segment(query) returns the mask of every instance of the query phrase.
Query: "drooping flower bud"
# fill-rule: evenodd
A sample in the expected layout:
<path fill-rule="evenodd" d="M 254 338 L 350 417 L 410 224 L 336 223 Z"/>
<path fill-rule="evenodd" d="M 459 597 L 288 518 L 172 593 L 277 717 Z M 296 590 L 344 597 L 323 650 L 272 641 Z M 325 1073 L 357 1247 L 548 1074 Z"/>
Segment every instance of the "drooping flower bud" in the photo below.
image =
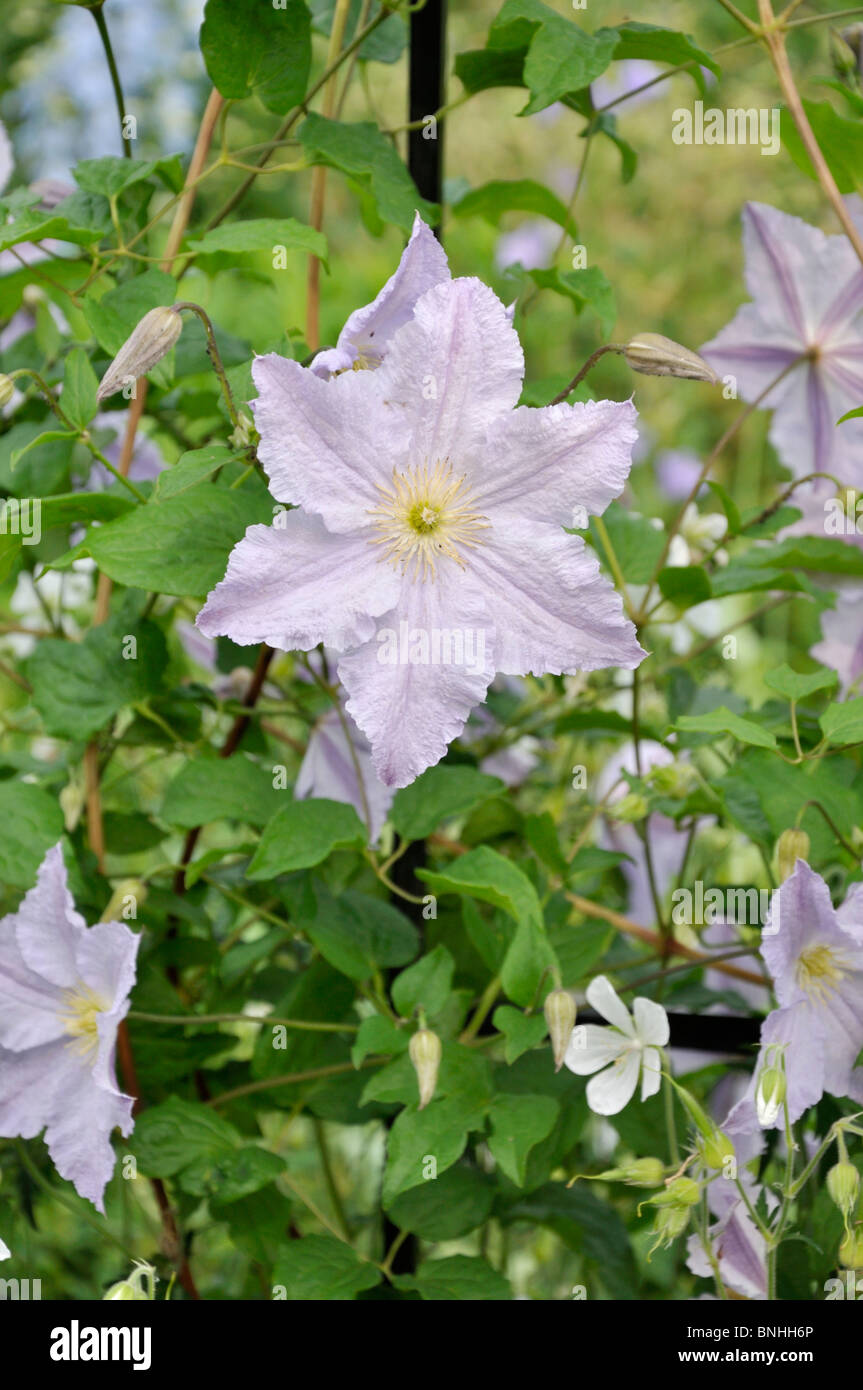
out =
<path fill-rule="evenodd" d="M 735 1149 L 731 1140 L 724 1134 L 691 1093 L 677 1083 L 673 1083 L 676 1091 L 698 1132 L 697 1149 L 700 1157 L 707 1167 L 720 1171 L 724 1168 L 729 1159 L 735 1158 Z"/>
<path fill-rule="evenodd" d="M 662 1181 L 665 1174 L 665 1165 L 659 1158 L 649 1156 L 635 1159 L 617 1168 L 609 1169 L 595 1176 L 599 1179 L 614 1181 L 621 1181 L 627 1185 L 638 1187 L 657 1187 Z"/>
<path fill-rule="evenodd" d="M 4 407 L 13 398 L 15 387 L 13 380 L 8 376 L 4 374 L 0 374 L 0 408 Z"/>
<path fill-rule="evenodd" d="M 127 1279 L 112 1285 L 103 1296 L 103 1301 L 154 1301 L 157 1278 L 154 1267 L 145 1262 L 136 1261 L 134 1269 Z"/>
<path fill-rule="evenodd" d="M 630 823 L 644 819 L 649 812 L 649 804 L 644 796 L 636 792 L 630 792 L 608 808 L 607 813 L 609 817 L 623 822 Z"/>
<path fill-rule="evenodd" d="M 847 1221 L 856 1206 L 860 1188 L 860 1176 L 856 1167 L 848 1161 L 839 1161 L 828 1172 L 826 1182 L 828 1193 Z"/>
<path fill-rule="evenodd" d="M 570 993 L 560 988 L 550 992 L 544 1001 L 544 1013 L 552 1046 L 555 1070 L 559 1071 L 563 1063 L 569 1041 L 575 1024 L 577 1011 L 575 1001 Z"/>
<path fill-rule="evenodd" d="M 847 1231 L 839 1247 L 839 1262 L 843 1267 L 855 1270 L 863 1269 L 863 1229 L 856 1228 Z"/>
<path fill-rule="evenodd" d="M 763 1127 L 769 1127 L 774 1124 L 787 1094 L 787 1084 L 784 1072 L 775 1066 L 768 1066 L 762 1070 L 757 1084 L 755 1100 L 759 1124 Z"/>
<path fill-rule="evenodd" d="M 715 383 L 719 380 L 713 369 L 697 354 L 661 334 L 643 332 L 633 336 L 626 345 L 623 355 L 631 368 L 643 374 L 675 377 Z"/>
<path fill-rule="evenodd" d="M 417 1076 L 420 1100 L 419 1110 L 423 1109 L 433 1098 L 436 1087 L 442 1051 L 440 1038 L 432 1031 L 422 1027 L 411 1037 L 409 1045 L 409 1056 Z"/>
<path fill-rule="evenodd" d="M 182 320 L 179 310 L 166 306 L 160 306 L 146 313 L 118 352 L 101 381 L 97 393 L 97 400 L 102 401 L 145 374 L 167 354 L 177 341 L 182 331 Z"/>
<path fill-rule="evenodd" d="M 647 1199 L 647 1203 L 659 1207 L 669 1207 L 688 1208 L 695 1205 L 700 1200 L 701 1190 L 698 1183 L 684 1175 L 676 1178 L 666 1186 L 664 1190 Z"/>
<path fill-rule="evenodd" d="M 657 1210 L 653 1227 L 653 1233 L 656 1238 L 648 1253 L 648 1259 L 659 1246 L 668 1247 L 681 1235 L 688 1225 L 690 1212 L 688 1207 L 664 1207 Z"/>
<path fill-rule="evenodd" d="M 793 872 L 798 859 L 808 860 L 810 849 L 810 838 L 805 831 L 798 829 L 787 829 L 782 832 L 777 842 L 776 850 L 777 866 L 779 882 L 783 883 Z"/>
<path fill-rule="evenodd" d="M 656 1239 L 649 1252 L 650 1256 L 659 1245 L 669 1246 L 685 1229 L 688 1224 L 691 1210 L 700 1200 L 701 1191 L 697 1183 L 690 1179 L 682 1176 L 673 1180 L 664 1191 L 646 1200 L 657 1208 L 653 1230 Z"/>

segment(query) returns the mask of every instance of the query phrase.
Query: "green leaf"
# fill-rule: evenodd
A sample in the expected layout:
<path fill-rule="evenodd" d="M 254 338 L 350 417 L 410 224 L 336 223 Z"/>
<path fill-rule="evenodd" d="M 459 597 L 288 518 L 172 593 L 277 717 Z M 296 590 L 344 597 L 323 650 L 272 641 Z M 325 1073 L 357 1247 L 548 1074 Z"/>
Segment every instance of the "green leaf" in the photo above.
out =
<path fill-rule="evenodd" d="M 351 1050 L 351 1060 L 357 1068 L 367 1056 L 376 1054 L 390 1056 L 405 1052 L 409 1045 L 409 1034 L 406 1029 L 400 1028 L 387 1017 L 380 1014 L 375 1014 L 363 1019 L 359 1027 L 354 1044 Z"/>
<path fill-rule="evenodd" d="M 23 242 L 37 242 L 50 238 L 69 242 L 80 245 L 89 245 L 100 240 L 105 228 L 92 226 L 87 223 L 82 226 L 77 225 L 77 219 L 63 215 L 62 211 L 56 209 L 51 212 L 44 212 L 33 208 L 14 211 L 8 221 L 0 227 L 0 253 Z"/>
<path fill-rule="evenodd" d="M 107 198 L 116 197 L 133 185 L 150 177 L 157 169 L 159 161 L 153 160 L 128 159 L 118 156 L 105 156 L 79 161 L 74 167 L 73 174 L 78 185 L 84 192 L 101 195 Z"/>
<path fill-rule="evenodd" d="M 683 715 L 678 718 L 675 728 L 683 732 L 695 732 L 715 734 L 730 734 L 740 742 L 762 748 L 777 749 L 777 742 L 775 736 L 752 721 L 736 714 L 723 705 L 707 713 L 694 715 Z"/>
<path fill-rule="evenodd" d="M 706 83 L 701 69 L 705 67 L 719 77 L 721 70 L 714 58 L 684 33 L 648 24 L 630 21 L 615 27 L 619 39 L 614 53 L 614 61 L 640 59 L 657 62 L 665 62 L 675 67 L 689 64 L 688 71 L 703 95 L 706 91 Z M 596 37 L 607 31 L 599 30 Z"/>
<path fill-rule="evenodd" d="M 696 565 L 688 566 L 672 566 L 661 569 L 658 576 L 659 587 L 664 597 L 682 609 L 687 609 L 707 601 L 712 595 L 710 579 L 703 567 Z"/>
<path fill-rule="evenodd" d="M 529 1015 L 509 1005 L 502 1005 L 495 1010 L 492 1020 L 494 1027 L 503 1034 L 506 1040 L 505 1054 L 506 1062 L 510 1065 L 520 1056 L 538 1045 L 546 1035 L 547 1027 L 543 1014 Z"/>
<path fill-rule="evenodd" d="M 248 1196 L 266 1186 L 277 1178 L 285 1167 L 284 1159 L 254 1144 L 247 1144 L 228 1152 L 203 1155 L 184 1168 L 178 1180 L 183 1191 L 197 1197 L 206 1197 L 224 1203 L 229 1203 Z"/>
<path fill-rule="evenodd" d="M 48 850 L 60 841 L 65 829 L 63 813 L 56 798 L 36 785 L 13 780 L 0 781 L 0 818 L 5 829 L 0 839 L 0 880 L 9 887 L 30 889 L 34 885 L 37 871 Z"/>
<path fill-rule="evenodd" d="M 567 1188 L 563 1182 L 551 1182 L 519 1198 L 498 1213 L 501 1221 L 508 1225 L 514 1222 L 523 1222 L 532 1227 L 540 1224 L 554 1231 L 568 1248 L 582 1254 L 589 1260 L 611 1297 L 617 1299 L 633 1299 L 636 1295 L 637 1274 L 626 1228 L 615 1209 L 601 1200 L 583 1182 Z"/>
<path fill-rule="evenodd" d="M 505 790 L 504 785 L 498 778 L 484 774 L 471 767 L 459 765 L 438 765 L 427 770 L 411 784 L 396 793 L 390 815 L 396 830 L 405 840 L 419 840 L 430 834 L 446 818 L 463 815 L 488 798 Z"/>
<path fill-rule="evenodd" d="M 481 216 L 493 226 L 498 226 L 503 215 L 507 212 L 515 210 L 528 212 L 545 217 L 567 231 L 573 238 L 577 235 L 575 222 L 562 202 L 554 193 L 543 185 L 529 179 L 516 180 L 494 180 L 465 193 L 452 206 L 452 212 L 456 217 Z"/>
<path fill-rule="evenodd" d="M 582 269 L 562 272 L 556 269 L 533 269 L 528 272 L 529 277 L 540 289 L 548 289 L 570 299 L 579 314 L 586 308 L 592 309 L 598 317 L 603 336 L 607 337 L 611 334 L 617 315 L 614 291 L 604 272 L 597 267 L 589 267 Z"/>
<path fill-rule="evenodd" d="M 404 164 L 391 143 L 375 124 L 369 122 L 346 124 L 311 113 L 299 129 L 298 136 L 309 162 L 336 168 L 347 176 L 360 190 L 370 194 L 381 218 L 410 232 L 416 210 L 430 225 L 435 222 L 438 209 L 420 196 Z"/>
<path fill-rule="evenodd" d="M 62 395 L 62 409 L 74 425 L 83 430 L 96 415 L 98 408 L 96 396 L 98 381 L 87 354 L 83 348 L 75 348 L 66 356 Z"/>
<path fill-rule="evenodd" d="M 851 419 L 863 417 L 863 405 L 847 412 L 841 416 L 837 422 L 839 424 Z"/>
<path fill-rule="evenodd" d="M 176 297 L 176 281 L 168 274 L 156 268 L 150 268 L 109 290 L 99 298 L 94 290 L 84 298 L 82 307 L 87 321 L 101 348 L 113 358 L 144 316 L 154 308 L 173 305 Z M 152 368 L 148 374 L 159 386 L 168 387 L 172 378 L 173 352 Z"/>
<path fill-rule="evenodd" d="M 770 546 L 754 547 L 747 552 L 746 565 L 761 567 L 799 569 L 858 576 L 863 576 L 863 551 L 841 539 L 829 536 L 797 536 Z"/>
<path fill-rule="evenodd" d="M 172 1095 L 166 1102 L 147 1108 L 137 1117 L 132 1148 L 141 1172 L 151 1177 L 170 1177 L 199 1160 L 218 1160 L 239 1147 L 240 1139 L 237 1130 L 213 1109 L 200 1102 L 191 1102 Z"/>
<path fill-rule="evenodd" d="M 275 8 L 258 0 L 207 0 L 199 40 L 208 75 L 221 94 L 228 99 L 241 100 L 255 93 L 268 110 L 284 115 L 301 101 L 306 92 L 311 59 L 311 18 L 303 0 L 286 0 L 284 8 Z"/>
<path fill-rule="evenodd" d="M 472 94 L 495 87 L 524 86 L 523 72 L 526 48 L 511 50 L 488 49 L 461 52 L 455 57 L 454 70 L 468 93 Z"/>
<path fill-rule="evenodd" d="M 39 528 L 43 537 L 52 529 L 62 527 L 67 530 L 73 523 L 81 523 L 96 519 L 109 520 L 128 511 L 135 505 L 131 498 L 108 492 L 89 493 L 77 492 L 40 498 L 38 520 L 32 502 L 26 509 L 16 498 L 8 499 L 0 505 L 0 583 L 8 576 L 23 545 L 32 543 L 27 534 L 34 536 Z"/>
<path fill-rule="evenodd" d="M 419 948 L 419 936 L 412 923 L 392 905 L 381 899 L 355 892 L 344 892 L 335 897 L 321 884 L 312 889 L 315 904 L 296 908 L 293 915 L 297 925 L 331 964 L 342 973 L 358 981 L 366 980 L 378 970 L 404 964 L 415 956 Z"/>
<path fill-rule="evenodd" d="M 389 1132 L 387 1148 L 388 1155 L 383 1186 L 383 1205 L 387 1208 L 403 1192 L 434 1179 L 458 1160 L 463 1153 L 470 1130 L 478 1128 L 483 1123 L 483 1112 L 456 1095 L 434 1100 L 423 1110 L 405 1109 L 396 1118 Z M 429 1157 L 434 1160 L 434 1173 L 430 1171 Z"/>
<path fill-rule="evenodd" d="M 225 445 L 214 445 L 184 453 L 173 466 L 163 469 L 157 476 L 151 501 L 160 502 L 186 491 L 204 481 L 227 464 L 238 459 L 235 451 Z"/>
<path fill-rule="evenodd" d="M 839 115 L 828 100 L 817 102 L 803 100 L 803 107 L 823 156 L 842 194 L 857 192 L 863 187 L 863 122 Z M 818 178 L 792 116 L 786 108 L 782 108 L 780 125 L 781 143 L 797 166 L 812 179 Z"/>
<path fill-rule="evenodd" d="M 82 555 L 91 555 L 100 569 L 118 583 L 170 595 L 199 597 L 207 594 L 224 576 L 230 552 L 252 524 L 272 520 L 272 512 L 260 492 L 243 489 L 232 490 L 205 483 L 162 501 L 155 500 L 106 525 L 90 529 L 82 542 L 54 565 L 64 569 Z"/>
<path fill-rule="evenodd" d="M 489 1111 L 491 1129 L 488 1146 L 494 1158 L 507 1177 L 518 1186 L 523 1186 L 526 1178 L 528 1156 L 532 1148 L 548 1136 L 555 1125 L 559 1112 L 558 1102 L 547 1095 L 503 1094 L 495 1097 Z"/>
<path fill-rule="evenodd" d="M 272 775 L 269 770 L 241 754 L 235 754 L 232 758 L 202 757 L 188 760 L 167 787 L 159 816 L 168 824 L 189 829 L 218 820 L 231 819 L 257 826 L 263 825 L 280 809 L 285 794 L 274 789 Z"/>
<path fill-rule="evenodd" d="M 421 1187 L 412 1189 L 396 1198 L 389 1208 L 390 1219 L 401 1230 L 407 1230 L 424 1240 L 437 1242 L 457 1239 L 485 1223 L 491 1213 L 496 1185 L 481 1171 L 466 1162 L 455 1165 Z"/>
<path fill-rule="evenodd" d="M 823 666 L 810 673 L 797 673 L 786 662 L 766 673 L 764 679 L 766 686 L 790 700 L 799 701 L 820 690 L 831 689 L 839 682 L 837 673 Z"/>
<path fill-rule="evenodd" d="M 422 1007 L 432 1017 L 444 1006 L 450 994 L 455 963 L 451 954 L 444 945 L 439 945 L 398 975 L 392 985 L 391 991 L 393 1002 L 400 1015 L 406 1018 L 411 1018 L 418 1007 Z"/>
<path fill-rule="evenodd" d="M 359 46 L 357 56 L 362 61 L 376 61 L 389 64 L 397 62 L 406 47 L 408 34 L 406 20 L 401 14 L 394 13 L 384 20 Z M 369 6 L 364 5 L 363 0 L 350 0 L 343 41 L 346 46 L 355 36 L 358 22 L 362 14 L 364 23 L 377 17 L 381 7 L 377 0 Z M 315 31 L 330 35 L 336 7 L 336 0 L 310 0 L 309 6 L 312 16 L 312 26 Z"/>
<path fill-rule="evenodd" d="M 33 450 L 40 449 L 46 444 L 61 440 L 72 440 L 77 438 L 76 432 L 64 429 L 50 429 L 37 433 L 22 446 L 11 450 L 9 458 L 10 470 L 14 471 L 23 457 Z"/>
<path fill-rule="evenodd" d="M 507 1280 L 482 1258 L 462 1255 L 454 1255 L 441 1259 L 425 1260 L 416 1274 L 394 1276 L 393 1282 L 399 1288 L 419 1292 L 425 1301 L 510 1301 L 513 1297 L 511 1288 Z"/>
<path fill-rule="evenodd" d="M 649 582 L 662 553 L 666 537 L 664 530 L 654 527 L 645 517 L 633 517 L 617 503 L 611 503 L 602 518 L 623 576 L 627 583 L 641 584 Z M 591 530 L 597 551 L 601 558 L 606 558 L 604 545 L 592 519 Z"/>
<path fill-rule="evenodd" d="M 519 115 L 530 115 L 542 110 L 567 94 L 586 87 L 606 70 L 618 44 L 618 34 L 612 30 L 600 30 L 594 35 L 588 34 L 570 20 L 555 16 L 542 24 L 529 47 L 523 70 L 524 82 L 532 96 Z"/>
<path fill-rule="evenodd" d="M 335 849 L 349 847 L 361 848 L 366 844 L 367 832 L 353 807 L 340 802 L 323 799 L 311 799 L 292 803 L 276 813 L 266 827 L 255 855 L 248 868 L 247 877 L 251 880 L 264 880 L 322 863 Z"/>
<path fill-rule="evenodd" d="M 276 1290 L 284 1289 L 286 1301 L 353 1301 L 358 1293 L 376 1286 L 381 1280 L 381 1272 L 371 1263 L 362 1257 L 349 1245 L 330 1236 L 313 1234 L 288 1242 L 274 1268 L 272 1278 Z"/>
<path fill-rule="evenodd" d="M 199 254 L 209 254 L 221 252 L 239 253 L 264 252 L 271 255 L 280 247 L 316 256 L 326 263 L 328 251 L 326 238 L 323 233 L 292 218 L 260 218 L 222 224 L 189 241 L 189 249 Z"/>
<path fill-rule="evenodd" d="M 159 688 L 167 663 L 167 648 L 162 630 L 152 622 L 133 619 L 118 613 L 96 628 L 91 628 L 81 643 L 55 638 L 42 638 L 27 662 L 27 673 L 33 687 L 33 701 L 48 734 L 83 740 L 102 728 L 111 717 L 125 707 L 139 702 Z"/>
<path fill-rule="evenodd" d="M 860 743 L 863 739 L 863 696 L 837 703 L 831 704 L 820 718 L 821 728 L 828 742 L 833 746 Z"/>

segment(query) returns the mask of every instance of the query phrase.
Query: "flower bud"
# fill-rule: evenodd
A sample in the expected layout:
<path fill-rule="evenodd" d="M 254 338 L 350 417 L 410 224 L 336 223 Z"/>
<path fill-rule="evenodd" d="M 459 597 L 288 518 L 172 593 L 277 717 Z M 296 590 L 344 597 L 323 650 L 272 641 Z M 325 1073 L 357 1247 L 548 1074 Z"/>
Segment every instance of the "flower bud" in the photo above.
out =
<path fill-rule="evenodd" d="M 127 1279 L 112 1285 L 103 1296 L 103 1301 L 154 1301 L 157 1278 L 154 1267 L 144 1262 L 136 1261 L 134 1269 Z"/>
<path fill-rule="evenodd" d="M 698 782 L 698 774 L 695 768 L 688 764 L 676 761 L 666 765 L 653 767 L 647 774 L 646 780 L 661 795 L 674 799 L 684 799 Z"/>
<path fill-rule="evenodd" d="M 649 809 L 648 801 L 642 794 L 635 792 L 630 792 L 612 805 L 608 810 L 609 817 L 620 821 L 629 823 L 641 820 L 647 816 Z"/>
<path fill-rule="evenodd" d="M 805 831 L 798 829 L 785 829 L 777 841 L 776 852 L 778 875 L 780 883 L 784 882 L 793 872 L 798 859 L 808 860 L 810 849 L 810 838 Z"/>
<path fill-rule="evenodd" d="M 735 1149 L 733 1143 L 719 1128 L 691 1093 L 683 1087 L 675 1084 L 675 1089 L 698 1132 L 697 1147 L 699 1155 L 708 1168 L 721 1171 L 728 1160 L 735 1157 Z"/>
<path fill-rule="evenodd" d="M 701 1191 L 698 1183 L 684 1175 L 676 1178 L 666 1186 L 664 1190 L 647 1199 L 647 1203 L 659 1207 L 672 1207 L 685 1209 L 695 1205 L 700 1199 Z"/>
<path fill-rule="evenodd" d="M 544 1014 L 548 1029 L 553 1051 L 555 1071 L 559 1071 L 563 1063 L 569 1041 L 575 1024 L 577 1011 L 575 1001 L 570 993 L 560 988 L 550 992 L 544 1001 Z"/>
<path fill-rule="evenodd" d="M 662 1182 L 665 1172 L 665 1164 L 658 1158 L 650 1156 L 636 1159 L 620 1167 L 607 1170 L 597 1175 L 597 1178 L 612 1181 L 621 1181 L 630 1186 L 643 1187 L 656 1187 Z"/>
<path fill-rule="evenodd" d="M 8 375 L 0 374 L 0 409 L 8 404 L 14 395 L 15 387 L 13 380 Z"/>
<path fill-rule="evenodd" d="M 644 374 L 675 377 L 716 383 L 718 378 L 715 372 L 700 356 L 663 335 L 647 332 L 635 334 L 627 344 L 624 350 L 625 359 L 632 369 Z"/>
<path fill-rule="evenodd" d="M 863 1269 L 863 1230 L 857 1228 L 847 1231 L 839 1247 L 839 1262 L 843 1267 L 855 1270 Z"/>
<path fill-rule="evenodd" d="M 834 71 L 839 78 L 855 78 L 858 74 L 858 57 L 844 35 L 832 29 L 829 36 L 830 54 Z"/>
<path fill-rule="evenodd" d="M 763 1068 L 757 1084 L 755 1100 L 759 1124 L 763 1127 L 769 1127 L 774 1124 L 784 1101 L 787 1091 L 787 1084 L 784 1072 L 773 1066 Z"/>
<path fill-rule="evenodd" d="M 848 1161 L 840 1161 L 829 1170 L 826 1180 L 827 1190 L 832 1200 L 842 1213 L 846 1220 L 855 1209 L 859 1193 L 860 1183 L 860 1176 L 856 1167 Z"/>
<path fill-rule="evenodd" d="M 434 1032 L 422 1027 L 411 1037 L 409 1045 L 409 1056 L 417 1076 L 420 1101 L 419 1110 L 423 1109 L 433 1098 L 437 1082 L 442 1050 L 440 1039 Z"/>
<path fill-rule="evenodd" d="M 166 355 L 175 344 L 182 330 L 182 320 L 179 310 L 166 306 L 160 306 L 148 312 L 140 321 L 119 351 L 103 377 L 97 392 L 97 399 L 101 401 L 111 396 L 126 384 L 144 375 Z"/>
<path fill-rule="evenodd" d="M 690 1212 L 688 1207 L 682 1206 L 669 1206 L 660 1208 L 656 1211 L 653 1229 L 653 1233 L 656 1238 L 648 1253 L 648 1261 L 659 1245 L 667 1248 L 683 1233 L 689 1222 Z"/>

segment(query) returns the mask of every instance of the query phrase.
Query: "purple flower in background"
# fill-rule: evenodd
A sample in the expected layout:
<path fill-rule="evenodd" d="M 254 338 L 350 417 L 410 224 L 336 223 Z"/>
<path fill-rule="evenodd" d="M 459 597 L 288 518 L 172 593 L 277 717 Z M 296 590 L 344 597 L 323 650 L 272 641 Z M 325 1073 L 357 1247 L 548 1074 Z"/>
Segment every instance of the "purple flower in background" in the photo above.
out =
<path fill-rule="evenodd" d="M 837 593 L 835 609 L 824 609 L 821 618 L 822 640 L 811 647 L 811 656 L 822 664 L 836 670 L 843 692 L 863 674 L 863 588 L 855 587 L 841 590 Z"/>
<path fill-rule="evenodd" d="M 766 1243 L 748 1214 L 745 1205 L 734 1183 L 722 1176 L 709 1185 L 708 1202 L 719 1220 L 708 1229 L 723 1285 L 747 1299 L 766 1300 L 768 1292 Z M 700 1236 L 694 1233 L 687 1241 L 687 1268 L 699 1277 L 713 1278 L 713 1270 Z M 748 1175 L 744 1174 L 741 1180 L 750 1187 L 748 1194 L 754 1207 L 758 1192 Z"/>
<path fill-rule="evenodd" d="M 599 108 L 626 98 L 626 108 L 631 110 L 654 100 L 662 94 L 659 86 L 648 87 L 645 91 L 638 90 L 654 79 L 663 75 L 663 70 L 659 65 L 643 59 L 627 59 L 614 64 L 590 85 L 594 107 Z"/>
<path fill-rule="evenodd" d="M 139 938 L 121 923 L 101 922 L 88 929 L 75 908 L 70 893 L 60 844 L 49 850 L 39 870 L 36 885 L 26 894 L 17 913 L 0 919 L 0 1137 L 31 1139 L 44 1129 L 48 1151 L 60 1175 L 73 1183 L 78 1193 L 104 1212 L 104 1190 L 116 1163 L 109 1136 L 116 1126 L 125 1137 L 131 1133 L 133 1100 L 116 1089 L 114 1060 L 117 1030 L 128 1009 L 128 997 L 134 982 Z"/>
<path fill-rule="evenodd" d="M 863 401 L 863 271 L 845 236 L 828 236 L 805 222 L 762 203 L 748 203 L 743 212 L 746 285 L 752 298 L 701 352 L 720 375 L 734 375 L 742 399 L 753 402 L 784 369 L 792 368 L 762 404 L 774 411 L 769 437 L 783 463 L 799 478 L 815 471 L 831 472 L 846 483 L 863 482 L 863 420 L 853 420 L 837 427 L 838 418 Z"/>
<path fill-rule="evenodd" d="M 853 884 L 841 908 L 834 910 L 826 883 L 802 859 L 774 897 L 760 950 L 772 976 L 778 1006 L 762 1023 L 760 1055 L 746 1094 L 732 1110 L 722 1128 L 731 1136 L 753 1134 L 760 1126 L 754 1100 L 761 1067 L 775 1059 L 777 1047 L 784 1055 L 789 1118 L 792 1123 L 826 1093 L 863 1102 L 863 1067 L 855 1065 L 863 1043 L 863 884 Z M 784 1127 L 784 1110 L 780 1107 L 771 1127 Z"/>
<path fill-rule="evenodd" d="M 4 124 L 0 121 L 0 194 L 4 191 L 8 183 L 14 168 L 14 158 L 11 144 Z"/>
<path fill-rule="evenodd" d="M 682 450 L 668 450 L 658 454 L 654 464 L 654 470 L 660 486 L 667 496 L 676 500 L 681 500 L 689 495 L 698 479 L 702 469 L 702 461 L 693 453 Z"/>
<path fill-rule="evenodd" d="M 544 218 L 526 220 L 515 229 L 500 236 L 495 246 L 494 257 L 495 266 L 500 270 L 517 263 L 527 270 L 544 267 L 549 264 L 560 240 L 560 229 Z"/>
<path fill-rule="evenodd" d="M 652 926 L 656 917 L 645 856 L 644 844 L 633 825 L 612 820 L 603 822 L 600 837 L 602 847 L 629 856 L 619 866 L 629 889 L 628 914 L 639 925 Z M 655 811 L 649 818 L 649 831 L 656 885 L 660 900 L 664 897 L 680 867 L 683 854 L 683 840 L 674 820 Z M 635 748 L 631 742 L 622 746 L 606 763 L 597 780 L 595 793 L 598 803 L 609 797 L 608 806 L 613 816 L 613 805 L 629 793 L 629 786 L 623 774 L 637 775 Z M 653 768 L 667 766 L 674 762 L 674 754 L 654 740 L 642 740 L 640 744 L 641 774 L 645 775 Z"/>
<path fill-rule="evenodd" d="M 508 674 L 568 673 L 639 664 L 644 655 L 619 598 L 580 539 L 565 533 L 575 513 L 600 513 L 622 489 L 629 471 L 635 412 L 629 401 L 516 408 L 524 375 L 522 350 L 501 301 L 477 279 L 439 283 L 417 301 L 412 319 L 397 331 L 377 372 L 345 374 L 336 389 L 296 363 L 271 354 L 254 362 L 259 453 L 275 499 L 300 505 L 279 515 L 277 526 L 252 525 L 230 555 L 226 577 L 211 593 L 197 620 L 204 634 L 306 651 L 322 642 L 340 652 L 339 675 L 349 695 L 347 710 L 370 742 L 375 769 L 386 786 L 404 786 L 441 758 L 498 671 Z"/>
<path fill-rule="evenodd" d="M 362 820 L 366 821 L 366 807 L 368 812 L 370 843 L 375 842 L 385 821 L 394 796 L 393 789 L 384 785 L 378 777 L 372 765 L 370 745 L 348 714 L 344 714 L 347 732 L 337 710 L 327 712 L 314 726 L 294 789 L 294 797 L 299 800 L 309 797 L 328 799 L 353 805 Z"/>
<path fill-rule="evenodd" d="M 351 368 L 375 368 L 380 365 L 392 335 L 412 317 L 416 302 L 427 290 L 451 277 L 446 256 L 433 232 L 417 213 L 411 235 L 397 269 L 373 301 L 350 315 L 340 333 L 336 347 L 318 353 L 311 365 L 311 372 L 325 379 Z"/>

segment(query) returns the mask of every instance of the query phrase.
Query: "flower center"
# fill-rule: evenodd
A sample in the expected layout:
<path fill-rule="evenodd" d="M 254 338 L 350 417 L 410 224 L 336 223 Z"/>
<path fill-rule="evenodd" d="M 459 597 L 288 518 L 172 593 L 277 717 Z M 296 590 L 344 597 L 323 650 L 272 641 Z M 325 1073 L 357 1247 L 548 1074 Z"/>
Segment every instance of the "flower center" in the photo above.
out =
<path fill-rule="evenodd" d="M 99 1014 L 107 1011 L 109 1005 L 81 981 L 78 986 L 64 991 L 59 1018 L 66 1033 L 73 1041 L 68 1045 L 77 1053 L 92 1060 L 92 1056 L 98 1048 L 99 1039 L 97 1022 Z"/>
<path fill-rule="evenodd" d="M 846 975 L 846 961 L 841 953 L 824 944 L 810 947 L 802 952 L 797 962 L 796 973 L 797 983 L 804 992 L 819 1002 L 824 1003 Z"/>
<path fill-rule="evenodd" d="M 377 535 L 371 543 L 385 546 L 382 558 L 399 567 L 413 579 L 435 578 L 437 560 L 444 557 L 454 561 L 463 569 L 466 565 L 461 550 L 474 548 L 482 543 L 481 532 L 489 528 L 487 519 L 475 509 L 476 504 L 466 485 L 465 475 L 456 475 L 448 460 L 438 460 L 431 470 L 428 465 L 393 473 L 391 487 L 377 486 L 382 500 L 381 507 L 371 513 Z"/>

